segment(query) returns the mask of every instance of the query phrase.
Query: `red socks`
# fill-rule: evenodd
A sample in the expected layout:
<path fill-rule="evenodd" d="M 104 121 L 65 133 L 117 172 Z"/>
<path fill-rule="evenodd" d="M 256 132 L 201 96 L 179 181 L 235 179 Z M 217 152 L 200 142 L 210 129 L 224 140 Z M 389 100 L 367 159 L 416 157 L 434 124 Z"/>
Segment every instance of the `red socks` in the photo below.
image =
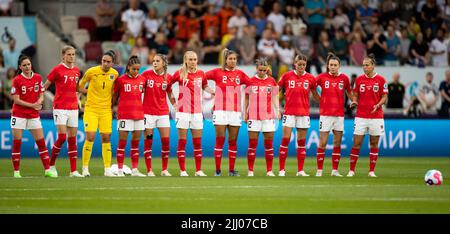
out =
<path fill-rule="evenodd" d="M 150 139 L 145 139 L 144 142 L 144 157 L 146 165 L 147 171 L 148 172 L 150 172 L 152 169 L 152 141 L 154 140 Z"/>
<path fill-rule="evenodd" d="M 228 153 L 229 161 L 229 171 L 234 171 L 235 169 L 235 163 L 237 155 L 237 149 L 236 140 L 230 140 L 228 141 L 229 147 Z"/>
<path fill-rule="evenodd" d="M 123 168 L 124 160 L 125 149 L 127 142 L 126 140 L 120 140 L 119 138 L 119 141 L 117 149 L 116 158 L 117 156 L 118 169 L 122 169 Z"/>
<path fill-rule="evenodd" d="M 248 169 L 249 171 L 253 171 L 254 164 L 256 157 L 256 150 L 258 142 L 258 139 L 249 139 L 249 143 L 248 156 L 247 155 L 248 161 Z"/>
<path fill-rule="evenodd" d="M 132 169 L 138 168 L 139 156 L 139 140 L 132 140 L 131 143 L 130 154 L 132 165 Z"/>
<path fill-rule="evenodd" d="M 332 169 L 334 170 L 338 170 L 338 167 L 341 155 L 341 147 L 334 147 L 332 153 Z"/>
<path fill-rule="evenodd" d="M 359 157 L 359 155 L 360 149 L 353 148 L 351 149 L 350 160 L 350 171 L 355 171 L 356 164 Z"/>
<path fill-rule="evenodd" d="M 178 146 L 177 155 L 180 168 L 181 171 L 185 171 L 185 151 L 186 139 L 179 139 L 178 142 Z"/>
<path fill-rule="evenodd" d="M 297 157 L 298 171 L 303 171 L 304 163 L 306 156 L 306 150 L 305 146 L 306 142 L 306 139 L 299 139 L 297 142 Z"/>
<path fill-rule="evenodd" d="M 325 149 L 323 148 L 317 148 L 317 169 L 319 170 L 323 170 L 323 166 L 325 157 Z"/>
<path fill-rule="evenodd" d="M 374 172 L 374 171 L 378 157 L 378 153 L 379 149 L 377 148 L 371 148 L 370 151 L 370 158 L 369 156 L 370 162 L 370 172 Z"/>
<path fill-rule="evenodd" d="M 66 139 L 66 134 L 58 134 L 58 135 L 57 139 L 52 148 L 52 150 L 50 162 L 50 166 L 54 166 L 55 164 L 56 159 L 58 156 L 60 152 L 62 145 L 65 143 Z"/>
<path fill-rule="evenodd" d="M 72 137 L 70 137 L 67 139 L 68 143 L 68 154 L 70 162 L 70 168 L 71 172 L 73 172 L 77 170 L 77 147 L 76 136 Z"/>
<path fill-rule="evenodd" d="M 194 154 L 195 163 L 196 171 L 200 171 L 201 169 L 202 155 L 201 138 L 193 138 Z"/>
<path fill-rule="evenodd" d="M 12 158 L 12 160 L 13 166 L 15 171 L 19 171 L 20 169 L 21 147 L 22 140 L 20 139 L 16 139 L 18 140 L 13 140 Z"/>
<path fill-rule="evenodd" d="M 38 147 L 39 153 L 39 155 L 45 170 L 48 170 L 50 167 L 50 161 L 48 151 L 45 144 L 44 138 L 37 140 L 36 143 Z"/>
<path fill-rule="evenodd" d="M 216 171 L 220 171 L 221 169 L 221 163 L 223 147 L 225 138 L 223 137 L 217 137 L 216 140 L 214 151 L 214 157 L 215 161 Z"/>
<path fill-rule="evenodd" d="M 273 159 L 274 158 L 273 145 L 272 139 L 268 140 L 265 139 L 264 142 L 265 151 L 266 167 L 266 171 L 272 171 Z"/>
<path fill-rule="evenodd" d="M 162 146 L 161 156 L 162 158 L 162 170 L 167 170 L 168 166 L 168 164 L 170 149 L 169 142 L 170 142 L 169 138 L 161 138 Z"/>
<path fill-rule="evenodd" d="M 282 139 L 279 151 L 279 167 L 280 171 L 285 170 L 285 167 L 286 159 L 288 155 L 288 147 L 290 140 L 290 138 L 282 138 Z"/>

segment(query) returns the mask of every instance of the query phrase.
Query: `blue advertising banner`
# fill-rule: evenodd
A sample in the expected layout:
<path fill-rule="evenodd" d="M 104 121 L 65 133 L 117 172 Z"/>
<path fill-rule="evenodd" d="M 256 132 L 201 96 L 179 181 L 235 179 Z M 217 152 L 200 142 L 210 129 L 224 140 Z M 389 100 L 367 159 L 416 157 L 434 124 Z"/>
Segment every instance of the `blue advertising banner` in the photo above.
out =
<path fill-rule="evenodd" d="M 380 138 L 380 155 L 385 156 L 450 156 L 450 120 L 385 120 L 386 131 L 385 135 Z M 9 119 L 1 119 L 0 124 L 0 158 L 10 158 L 13 139 L 11 132 Z M 202 140 L 203 154 L 208 157 L 213 156 L 213 151 L 215 143 L 215 132 L 212 122 L 205 120 Z M 318 123 L 318 119 L 311 119 L 311 129 L 308 131 L 306 147 L 308 156 L 315 155 L 319 141 Z M 353 143 L 353 119 L 345 120 L 345 128 L 342 143 L 342 156 L 348 156 Z M 37 148 L 29 131 L 25 131 L 23 136 L 22 151 L 22 157 L 38 157 Z M 55 125 L 51 119 L 42 119 L 46 144 L 50 150 L 57 137 Z M 238 156 L 243 156 L 247 155 L 248 143 L 247 125 L 243 124 L 240 130 L 238 140 Z M 170 155 L 176 155 L 177 147 L 177 130 L 175 127 L 175 122 L 171 119 L 171 134 L 170 145 L 171 151 Z M 77 138 L 79 155 L 80 156 L 85 138 L 82 121 L 80 121 Z M 274 145 L 275 155 L 278 155 L 279 149 L 281 142 L 281 122 L 280 122 L 275 133 Z M 159 133 L 155 130 L 153 145 L 153 155 L 160 156 L 161 146 Z M 289 155 L 293 157 L 296 153 L 296 134 L 293 130 L 289 147 Z M 97 135 L 94 145 L 93 156 L 101 156 L 101 146 L 100 137 Z M 112 147 L 114 156 L 117 147 L 118 137 L 118 132 L 114 130 L 111 139 Z M 264 156 L 264 147 L 262 134 L 260 136 L 257 152 L 258 156 Z M 186 149 L 189 157 L 193 155 L 192 139 L 189 133 Z M 366 137 L 361 152 L 361 156 L 367 156 L 369 152 L 368 143 L 368 137 Z M 332 145 L 332 135 L 330 135 L 329 142 L 327 146 L 327 155 L 331 155 Z M 67 155 L 67 143 L 62 147 L 61 155 Z M 130 143 L 127 144 L 126 155 L 129 155 L 129 151 Z M 227 143 L 225 143 L 224 154 L 226 157 L 227 147 Z M 143 144 L 143 140 L 141 140 L 140 148 L 142 154 Z M 115 119 L 113 123 L 114 129 L 116 124 Z"/>

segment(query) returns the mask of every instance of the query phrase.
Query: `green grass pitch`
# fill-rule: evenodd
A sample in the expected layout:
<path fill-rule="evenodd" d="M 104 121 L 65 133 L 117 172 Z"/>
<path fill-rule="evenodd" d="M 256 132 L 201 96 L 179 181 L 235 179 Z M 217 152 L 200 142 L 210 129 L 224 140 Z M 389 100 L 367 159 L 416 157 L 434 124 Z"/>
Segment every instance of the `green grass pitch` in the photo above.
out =
<path fill-rule="evenodd" d="M 90 169 L 92 176 L 88 178 L 69 178 L 68 160 L 62 157 L 56 162 L 60 178 L 44 178 L 42 166 L 39 159 L 23 159 L 21 163 L 22 179 L 13 179 L 11 159 L 0 159 L 0 213 L 148 213 L 209 214 L 213 213 L 230 214 L 267 214 L 290 213 L 298 214 L 325 213 L 366 213 L 370 214 L 389 213 L 401 214 L 408 213 L 450 213 L 450 188 L 445 177 L 450 174 L 450 158 L 379 158 L 376 171 L 378 178 L 367 177 L 368 167 L 368 158 L 360 158 L 354 178 L 342 178 L 330 177 L 330 158 L 326 159 L 324 176 L 320 178 L 315 177 L 315 158 L 310 157 L 306 159 L 305 171 L 312 177 L 296 177 L 296 157 L 287 158 L 287 177 L 266 177 L 264 157 L 258 157 L 255 164 L 255 177 L 247 178 L 246 159 L 240 156 L 237 161 L 237 167 L 241 177 L 227 177 L 228 162 L 224 157 L 222 164 L 224 177 L 214 177 L 214 159 L 210 157 L 203 159 L 203 168 L 208 177 L 204 178 L 194 177 L 194 162 L 190 156 L 186 163 L 190 177 L 184 178 L 179 177 L 178 163 L 175 157 L 170 158 L 169 167 L 172 177 L 160 177 L 161 160 L 155 156 L 153 160 L 153 166 L 157 177 L 145 177 L 107 178 L 102 176 L 103 170 L 101 158 L 92 158 Z M 427 169 L 438 169 L 444 174 L 444 184 L 440 186 L 426 186 L 423 178 Z M 341 174 L 346 175 L 349 166 L 348 157 L 343 157 L 340 166 Z M 145 162 L 140 158 L 140 171 L 145 172 Z M 274 158 L 274 173 L 278 172 L 278 159 Z M 129 165 L 130 159 L 126 158 L 125 164 Z"/>

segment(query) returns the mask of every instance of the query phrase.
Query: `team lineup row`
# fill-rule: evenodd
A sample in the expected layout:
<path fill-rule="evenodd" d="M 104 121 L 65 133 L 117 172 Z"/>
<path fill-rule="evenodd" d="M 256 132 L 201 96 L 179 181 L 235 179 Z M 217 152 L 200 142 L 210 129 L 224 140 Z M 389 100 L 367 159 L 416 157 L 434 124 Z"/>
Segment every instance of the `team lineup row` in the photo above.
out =
<path fill-rule="evenodd" d="M 20 178 L 20 150 L 23 130 L 29 130 L 36 141 L 46 177 L 58 177 L 55 163 L 63 144 L 67 140 L 71 177 L 90 177 L 89 163 L 97 129 L 100 133 L 105 177 L 125 176 L 123 168 L 128 136 L 131 132 L 131 146 L 130 151 L 132 176 L 155 176 L 152 167 L 153 130 L 157 128 L 161 137 L 162 176 L 172 176 L 168 171 L 170 125 L 167 98 L 176 110 L 176 126 L 178 130 L 178 146 L 177 155 L 181 176 L 187 176 L 185 147 L 188 130 L 191 130 L 194 150 L 195 176 L 207 176 L 201 169 L 202 155 L 201 139 L 203 126 L 202 97 L 204 91 L 214 96 L 213 122 L 215 127 L 216 142 L 214 150 L 215 176 L 222 176 L 221 167 L 222 151 L 228 129 L 228 139 L 229 176 L 240 176 L 235 169 L 237 150 L 236 140 L 242 120 L 247 122 L 249 139 L 248 158 L 248 176 L 254 176 L 253 170 L 259 133 L 263 133 L 267 176 L 275 176 L 272 169 L 274 156 L 273 141 L 276 120 L 282 116 L 282 139 L 279 151 L 279 176 L 286 176 L 285 165 L 292 128 L 297 128 L 297 176 L 309 176 L 303 169 L 306 154 L 305 141 L 310 124 L 309 117 L 309 94 L 320 104 L 320 141 L 316 156 L 317 162 L 316 176 L 322 176 L 325 153 L 329 132 L 333 130 L 332 176 L 343 176 L 337 171 L 341 155 L 341 142 L 344 124 L 344 92 L 350 98 L 352 107 L 357 107 L 354 134 L 354 143 L 350 156 L 350 168 L 347 177 L 354 176 L 360 148 L 365 134 L 370 134 L 370 160 L 369 177 L 376 177 L 374 170 L 378 157 L 378 137 L 384 133 L 384 124 L 382 106 L 386 101 L 388 89 L 385 79 L 374 71 L 376 61 L 372 55 L 364 58 L 363 69 L 364 73 L 356 79 L 355 86 L 351 87 L 347 76 L 339 72 L 340 62 L 338 57 L 330 53 L 327 59 L 327 71 L 315 77 L 305 71 L 307 57 L 300 54 L 295 57 L 294 69 L 284 74 L 277 83 L 270 75 L 270 65 L 265 58 L 256 59 L 256 74 L 251 78 L 236 67 L 238 56 L 236 52 L 226 49 L 222 52 L 223 60 L 221 67 L 207 72 L 198 69 L 196 52 L 188 51 L 184 54 L 182 67 L 171 76 L 167 71 L 168 61 L 164 55 L 157 54 L 153 61 L 153 69 L 139 74 L 140 62 L 137 56 L 130 57 L 124 75 L 118 77 L 118 72 L 112 68 L 115 58 L 114 51 L 107 51 L 102 57 L 101 65 L 89 68 L 82 77 L 79 69 L 75 65 L 75 48 L 66 45 L 62 50 L 62 62 L 51 71 L 44 84 L 41 76 L 33 71 L 30 57 L 20 56 L 18 63 L 18 75 L 14 78 L 11 92 L 14 98 L 11 119 L 11 127 L 14 139 L 12 153 L 14 177 Z M 52 148 L 50 157 L 43 138 L 43 132 L 39 114 L 43 101 L 43 92 L 54 83 L 56 90 L 53 107 L 53 117 L 59 135 Z M 83 121 L 86 134 L 82 155 L 82 174 L 77 171 L 77 149 L 76 136 L 78 125 L 78 93 L 87 94 Z M 118 171 L 111 170 L 112 153 L 110 139 L 112 128 L 112 107 L 117 104 L 117 125 L 119 140 L 116 154 Z M 144 158 L 147 170 L 146 175 L 138 171 L 139 145 L 142 132 L 144 132 Z M 285 99 L 284 113 L 280 114 L 279 101 L 279 91 Z M 172 85 L 178 82 L 178 98 L 173 94 Z M 209 88 L 207 80 L 215 81 L 215 89 Z M 241 109 L 242 97 L 245 103 Z"/>

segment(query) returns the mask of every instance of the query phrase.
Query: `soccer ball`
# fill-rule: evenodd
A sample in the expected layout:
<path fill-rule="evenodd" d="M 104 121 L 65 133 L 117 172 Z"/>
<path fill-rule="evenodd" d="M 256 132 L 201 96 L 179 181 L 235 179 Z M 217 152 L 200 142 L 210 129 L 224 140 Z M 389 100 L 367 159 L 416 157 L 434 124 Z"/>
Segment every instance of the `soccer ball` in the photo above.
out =
<path fill-rule="evenodd" d="M 441 185 L 443 182 L 443 177 L 441 172 L 437 170 L 433 169 L 428 171 L 427 172 L 424 179 L 426 184 L 429 185 Z"/>

